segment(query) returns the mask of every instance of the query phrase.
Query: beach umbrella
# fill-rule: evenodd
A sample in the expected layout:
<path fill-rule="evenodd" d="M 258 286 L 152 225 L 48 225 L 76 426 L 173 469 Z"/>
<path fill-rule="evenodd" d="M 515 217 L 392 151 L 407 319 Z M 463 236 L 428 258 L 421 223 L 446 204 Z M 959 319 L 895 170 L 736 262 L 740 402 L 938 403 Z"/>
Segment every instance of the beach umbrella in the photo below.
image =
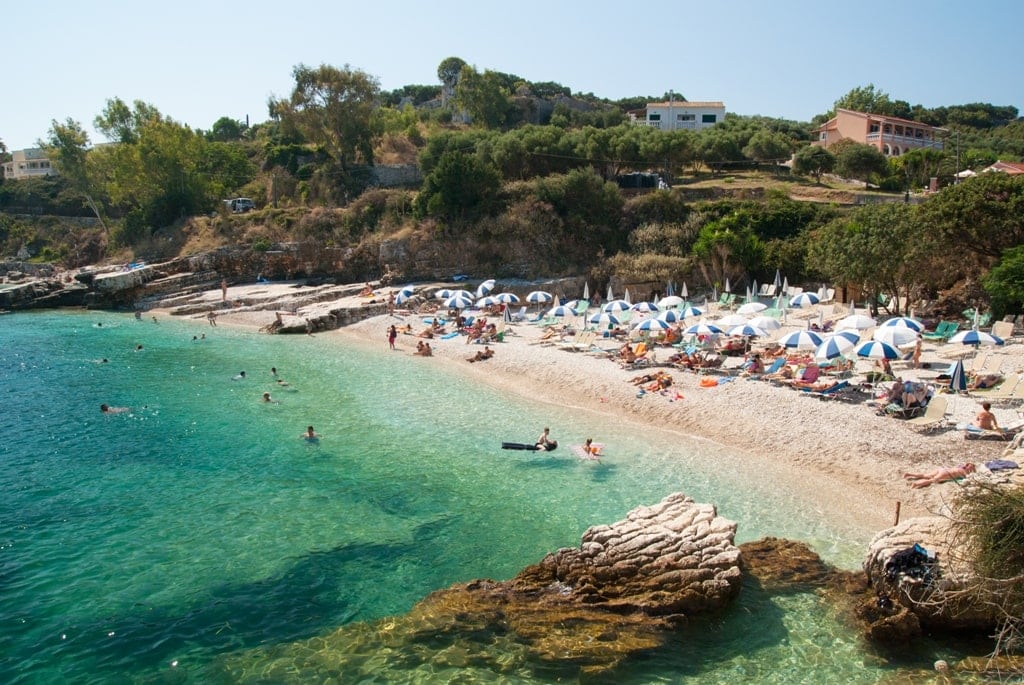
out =
<path fill-rule="evenodd" d="M 589 287 L 589 283 L 585 282 L 582 298 L 582 299 L 587 300 L 591 299 L 590 298 Z"/>
<path fill-rule="evenodd" d="M 706 311 L 694 306 L 690 306 L 685 308 L 681 312 L 684 318 L 701 317 Z"/>
<path fill-rule="evenodd" d="M 849 306 L 849 312 L 848 310 L 849 315 L 854 315 L 856 312 L 855 302 L 851 299 Z"/>
<path fill-rule="evenodd" d="M 725 279 L 725 283 L 724 292 L 729 293 L 731 290 L 730 281 L 728 277 Z"/>
<path fill-rule="evenodd" d="M 778 340 L 778 344 L 786 348 L 798 350 L 812 350 L 816 349 L 821 345 L 823 341 L 822 337 L 813 331 L 805 330 L 798 330 L 784 336 Z"/>
<path fill-rule="evenodd" d="M 777 269 L 774 277 L 773 284 L 776 290 L 778 290 L 782 283 L 781 275 L 779 269 Z"/>
<path fill-rule="evenodd" d="M 687 327 L 684 332 L 689 335 L 715 335 L 723 333 L 722 329 L 715 325 L 703 322 Z"/>
<path fill-rule="evenodd" d="M 681 322 L 685 318 L 680 310 L 676 309 L 669 309 L 659 313 L 656 318 L 671 323 Z"/>
<path fill-rule="evenodd" d="M 603 312 L 609 312 L 613 313 L 631 310 L 631 306 L 629 302 L 625 300 L 611 300 L 601 307 Z"/>
<path fill-rule="evenodd" d="M 471 300 L 475 300 L 478 296 L 471 292 L 466 290 L 458 289 L 460 290 L 453 290 L 449 291 L 448 297 L 458 297 L 465 298 Z"/>
<path fill-rule="evenodd" d="M 762 329 L 750 325 L 749 322 L 741 325 L 734 326 L 727 331 L 727 334 L 731 336 L 750 337 L 767 337 L 767 332 Z"/>
<path fill-rule="evenodd" d="M 622 322 L 614 313 L 606 312 L 600 312 L 591 316 L 586 320 L 590 323 L 602 326 L 613 325 L 618 325 Z"/>
<path fill-rule="evenodd" d="M 854 349 L 854 353 L 859 357 L 873 359 L 885 359 L 894 360 L 899 358 L 899 353 L 897 349 L 886 343 L 874 340 L 871 340 L 858 344 Z"/>
<path fill-rule="evenodd" d="M 737 313 L 729 314 L 720 318 L 715 321 L 715 325 L 716 325 L 724 329 L 729 327 L 741 325 L 748 323 L 747 318 Z"/>
<path fill-rule="evenodd" d="M 872 337 L 875 340 L 886 343 L 897 348 L 904 347 L 915 344 L 919 336 L 917 332 L 912 329 L 901 326 L 882 326 L 876 329 Z"/>
<path fill-rule="evenodd" d="M 482 297 L 489 294 L 494 288 L 496 283 L 495 279 L 489 279 L 484 281 L 477 287 L 476 292 L 476 297 Z"/>
<path fill-rule="evenodd" d="M 585 302 L 582 300 L 571 300 L 564 302 L 562 306 L 570 308 L 576 311 L 580 308 L 581 303 Z"/>
<path fill-rule="evenodd" d="M 660 309 L 667 309 L 677 307 L 685 303 L 682 297 L 673 295 L 669 295 L 658 300 L 657 304 Z"/>
<path fill-rule="evenodd" d="M 630 299 L 630 294 L 628 288 L 624 290 L 624 295 L 622 299 L 626 302 L 631 304 Z"/>
<path fill-rule="evenodd" d="M 644 301 L 633 304 L 630 308 L 635 311 L 643 312 L 647 313 L 659 311 L 659 307 L 655 303 L 651 302 Z"/>
<path fill-rule="evenodd" d="M 544 291 L 531 291 L 526 297 L 527 302 L 535 304 L 541 304 L 553 301 L 553 296 L 551 293 Z"/>
<path fill-rule="evenodd" d="M 951 372 L 948 387 L 955 392 L 966 392 L 967 388 L 967 384 L 966 375 L 962 359 L 958 359 L 955 363 Z"/>
<path fill-rule="evenodd" d="M 495 297 L 491 296 L 485 296 L 485 297 L 478 299 L 474 305 L 478 308 L 483 308 L 493 306 L 499 304 L 499 301 Z"/>
<path fill-rule="evenodd" d="M 611 283 L 609 283 L 606 296 L 606 301 L 612 301 L 615 299 L 614 296 L 612 287 Z"/>
<path fill-rule="evenodd" d="M 836 328 L 841 330 L 844 329 L 867 330 L 876 326 L 876 321 L 871 317 L 864 315 L 854 314 L 845 317 L 837 322 Z"/>
<path fill-rule="evenodd" d="M 687 286 L 685 282 L 684 281 L 681 289 L 680 294 L 680 295 L 684 300 L 685 301 L 688 297 L 688 291 Z"/>
<path fill-rule="evenodd" d="M 438 299 L 444 299 L 450 297 L 454 291 L 446 288 L 442 288 L 434 292 L 434 297 Z"/>
<path fill-rule="evenodd" d="M 782 327 L 781 322 L 777 319 L 767 316 L 759 316 L 753 318 L 748 322 L 750 325 L 765 331 L 772 331 L 777 330 Z"/>
<path fill-rule="evenodd" d="M 815 357 L 819 359 L 831 359 L 843 356 L 855 347 L 858 341 L 857 339 L 851 340 L 849 336 L 837 334 L 829 337 L 820 345 L 816 348 Z"/>
<path fill-rule="evenodd" d="M 576 316 L 575 309 L 564 305 L 559 305 L 548 310 L 546 314 L 547 317 L 557 317 L 559 318 L 572 317 Z"/>
<path fill-rule="evenodd" d="M 757 302 L 750 302 L 740 306 L 737 310 L 737 313 L 743 315 L 750 315 L 758 313 L 767 309 L 767 305 Z"/>
<path fill-rule="evenodd" d="M 666 331 L 672 328 L 670 323 L 657 318 L 648 318 L 633 327 L 634 330 L 653 331 Z"/>
<path fill-rule="evenodd" d="M 784 277 L 782 283 L 782 288 L 780 294 L 784 295 L 788 295 L 789 286 L 788 285 L 788 277 Z"/>
<path fill-rule="evenodd" d="M 395 299 L 395 304 L 402 304 L 410 298 L 415 292 L 414 286 L 408 285 L 400 289 L 397 293 Z"/>
<path fill-rule="evenodd" d="M 1004 341 L 999 337 L 980 331 L 972 329 L 973 330 L 962 331 L 949 338 L 948 343 L 953 344 L 961 344 L 966 346 L 989 345 L 1003 345 Z"/>
<path fill-rule="evenodd" d="M 758 296 L 758 285 L 756 280 L 752 280 L 752 284 L 750 289 L 754 296 Z"/>
<path fill-rule="evenodd" d="M 803 292 L 790 299 L 789 305 L 793 307 L 803 308 L 818 304 L 820 300 L 816 294 L 808 292 Z"/>
<path fill-rule="evenodd" d="M 923 332 L 925 328 L 924 324 L 921 322 L 909 317 L 894 317 L 882 323 L 882 327 L 904 327 L 919 332 Z"/>
<path fill-rule="evenodd" d="M 517 304 L 520 300 L 518 296 L 512 293 L 507 292 L 503 292 L 493 296 L 497 301 L 503 304 Z"/>
<path fill-rule="evenodd" d="M 665 295 L 666 297 L 674 295 L 674 288 L 673 284 L 671 280 L 666 282 L 666 288 Z"/>
<path fill-rule="evenodd" d="M 462 294 L 455 294 L 450 296 L 443 301 L 445 307 L 457 309 L 464 309 L 470 307 L 473 303 L 473 299 Z"/>

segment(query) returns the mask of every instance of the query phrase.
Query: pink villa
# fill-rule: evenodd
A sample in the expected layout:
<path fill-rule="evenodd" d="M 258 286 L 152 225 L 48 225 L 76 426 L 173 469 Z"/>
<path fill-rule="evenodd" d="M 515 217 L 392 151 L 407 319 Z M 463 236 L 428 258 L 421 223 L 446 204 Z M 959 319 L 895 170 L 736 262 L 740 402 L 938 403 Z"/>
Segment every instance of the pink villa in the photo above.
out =
<path fill-rule="evenodd" d="M 875 147 L 886 156 L 898 156 L 911 150 L 923 148 L 943 151 L 943 136 L 948 132 L 944 129 L 905 119 L 837 108 L 834 117 L 812 131 L 816 139 L 811 143 L 827 148 L 841 140 L 848 139 Z"/>

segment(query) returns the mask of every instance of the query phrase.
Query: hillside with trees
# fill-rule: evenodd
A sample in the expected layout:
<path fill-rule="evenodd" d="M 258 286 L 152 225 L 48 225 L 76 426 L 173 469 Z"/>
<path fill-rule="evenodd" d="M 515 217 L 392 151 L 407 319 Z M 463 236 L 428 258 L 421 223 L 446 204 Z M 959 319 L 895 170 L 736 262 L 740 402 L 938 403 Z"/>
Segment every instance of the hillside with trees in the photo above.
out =
<path fill-rule="evenodd" d="M 684 281 L 711 286 L 766 281 L 779 269 L 794 282 L 841 282 L 857 286 L 864 297 L 883 295 L 935 300 L 939 292 L 960 284 L 957 306 L 991 303 L 998 311 L 1020 311 L 1019 254 L 1023 179 L 989 174 L 952 186 L 954 171 L 1024 156 L 1024 125 L 1015 108 L 978 103 L 929 109 L 898 101 L 870 86 L 854 88 L 833 105 L 890 114 L 949 128 L 960 142 L 956 150 L 917 150 L 892 159 L 856 143 L 826 150 L 810 145 L 811 132 L 832 110 L 807 123 L 733 114 L 710 129 L 665 131 L 630 124 L 629 114 L 670 94 L 610 101 L 551 82 L 535 83 L 449 57 L 439 65 L 437 85 L 410 85 L 385 93 L 374 76 L 348 66 L 295 66 L 291 93 L 268 101 L 268 120 L 251 126 L 223 117 L 206 130 L 192 130 L 145 102 L 110 99 L 93 123 L 107 141 L 90 141 L 80 121 L 54 121 L 42 142 L 61 176 L 0 183 L 0 253 L 8 257 L 26 249 L 36 260 L 58 261 L 70 266 L 108 260 L 157 259 L 231 243 L 263 250 L 278 242 L 301 242 L 348 249 L 360 279 L 379 275 L 382 246 L 401 241 L 418 254 L 432 254 L 438 267 L 452 263 L 500 276 L 537 277 L 579 273 L 641 281 Z M 640 192 L 617 185 L 619 175 L 648 171 L 667 181 L 671 188 Z M 235 216 L 225 208 L 226 197 L 253 197 L 258 211 Z M 383 166 L 415 171 L 400 185 L 380 181 Z M 948 188 L 929 196 L 918 193 L 934 178 Z M 92 219 L 69 223 L 68 215 Z"/>

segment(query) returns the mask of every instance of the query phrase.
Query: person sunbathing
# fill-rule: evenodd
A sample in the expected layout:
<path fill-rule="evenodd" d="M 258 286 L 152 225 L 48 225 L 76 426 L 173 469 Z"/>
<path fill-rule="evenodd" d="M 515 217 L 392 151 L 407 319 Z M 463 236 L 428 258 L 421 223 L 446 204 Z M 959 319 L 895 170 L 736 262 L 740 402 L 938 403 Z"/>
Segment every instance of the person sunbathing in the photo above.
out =
<path fill-rule="evenodd" d="M 923 488 L 935 484 L 962 479 L 975 472 L 976 468 L 973 463 L 965 463 L 954 467 L 937 469 L 928 473 L 904 473 L 903 477 L 908 480 L 911 487 L 916 488 Z"/>
<path fill-rule="evenodd" d="M 651 382 L 657 380 L 659 376 L 665 372 L 660 371 L 652 374 L 647 374 L 636 376 L 629 380 L 630 383 L 634 385 L 640 385 Z"/>
<path fill-rule="evenodd" d="M 968 390 L 991 388 L 993 387 L 1003 380 L 1003 377 L 999 374 L 984 374 L 974 376 L 967 385 Z"/>
<path fill-rule="evenodd" d="M 763 378 L 767 380 L 772 380 L 784 382 L 787 382 L 793 379 L 794 373 L 794 368 L 788 364 L 784 364 L 777 372 L 764 375 Z"/>
<path fill-rule="evenodd" d="M 434 331 L 432 327 L 430 328 L 425 328 L 424 330 L 417 334 L 418 337 L 430 339 L 434 338 Z"/>
<path fill-rule="evenodd" d="M 359 294 L 361 296 L 372 296 L 374 293 L 374 289 L 370 283 L 366 283 L 363 288 Z"/>
<path fill-rule="evenodd" d="M 493 356 L 494 352 L 486 345 L 483 351 L 478 351 L 473 357 L 466 359 L 471 363 L 482 361 L 489 359 Z"/>

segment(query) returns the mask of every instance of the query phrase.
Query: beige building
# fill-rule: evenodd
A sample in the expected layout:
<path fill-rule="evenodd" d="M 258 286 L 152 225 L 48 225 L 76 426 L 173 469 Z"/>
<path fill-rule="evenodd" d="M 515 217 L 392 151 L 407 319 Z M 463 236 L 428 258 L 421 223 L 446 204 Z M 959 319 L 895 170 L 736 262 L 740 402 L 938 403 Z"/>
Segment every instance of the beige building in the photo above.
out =
<path fill-rule="evenodd" d="M 13 160 L 3 163 L 3 178 L 8 179 L 18 179 L 39 176 L 55 175 L 56 173 L 43 150 L 36 148 L 15 151 L 11 152 Z"/>
<path fill-rule="evenodd" d="M 841 140 L 849 139 L 862 144 L 871 145 L 887 156 L 899 156 L 911 150 L 924 148 L 942 151 L 944 147 L 943 140 L 947 130 L 904 119 L 837 108 L 835 116 L 812 132 L 815 138 L 811 143 L 827 148 Z"/>
<path fill-rule="evenodd" d="M 670 100 L 666 102 L 648 103 L 640 118 L 634 113 L 630 114 L 631 122 L 635 125 L 646 126 L 666 131 L 679 130 L 701 130 L 712 127 L 718 123 L 724 121 L 726 112 L 725 105 L 718 101 L 696 102 Z"/>

